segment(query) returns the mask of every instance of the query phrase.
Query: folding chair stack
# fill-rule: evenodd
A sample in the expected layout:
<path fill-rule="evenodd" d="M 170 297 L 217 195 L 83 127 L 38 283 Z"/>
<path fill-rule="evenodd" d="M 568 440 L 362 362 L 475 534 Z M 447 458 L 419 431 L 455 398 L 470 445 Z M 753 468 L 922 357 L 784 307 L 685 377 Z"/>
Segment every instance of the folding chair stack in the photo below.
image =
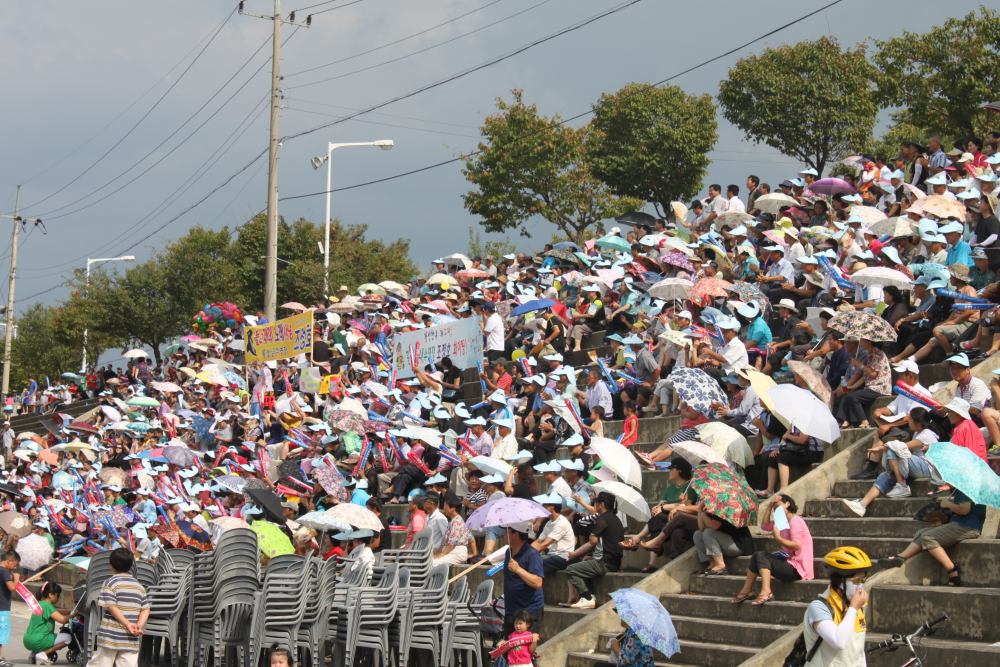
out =
<path fill-rule="evenodd" d="M 398 566 L 394 564 L 386 567 L 382 573 L 377 586 L 347 588 L 346 606 L 343 613 L 338 614 L 335 639 L 331 639 L 334 646 L 333 656 L 335 666 L 352 667 L 359 649 L 368 648 L 377 653 L 382 667 L 388 667 L 388 659 L 391 646 L 389 627 L 397 613 L 398 575 Z"/>
<path fill-rule="evenodd" d="M 159 640 L 164 639 L 168 643 L 172 667 L 179 667 L 184 636 L 186 634 L 188 605 L 194 566 L 188 564 L 182 566 L 178 573 L 165 568 L 159 574 L 157 584 L 146 588 L 147 599 L 150 604 L 150 613 L 143 635 L 151 640 L 146 653 L 155 654 L 157 664 L 160 652 Z"/>
<path fill-rule="evenodd" d="M 316 594 L 320 581 L 320 561 L 308 557 L 300 558 L 301 562 L 270 572 L 270 564 L 265 568 L 263 587 L 252 597 L 253 612 L 249 642 L 248 665 L 256 665 L 265 650 L 274 647 L 286 649 L 295 654 L 297 650 L 297 636 L 309 602 Z"/>
<path fill-rule="evenodd" d="M 390 638 L 398 651 L 398 663 L 400 667 L 408 667 L 410 649 L 419 649 L 431 651 L 434 665 L 441 665 L 441 641 L 440 632 L 447 613 L 448 595 L 448 565 L 441 564 L 432 568 L 421 587 L 413 587 L 412 571 L 409 589 L 400 589 L 398 622 L 390 626 Z"/>
<path fill-rule="evenodd" d="M 494 585 L 493 580 L 484 580 L 477 588 L 472 597 L 464 607 L 457 609 L 451 641 L 451 652 L 442 656 L 442 665 L 449 667 L 460 664 L 464 653 L 466 658 L 465 663 L 467 667 L 482 667 L 482 636 L 480 628 L 480 618 L 484 608 L 491 602 Z"/>

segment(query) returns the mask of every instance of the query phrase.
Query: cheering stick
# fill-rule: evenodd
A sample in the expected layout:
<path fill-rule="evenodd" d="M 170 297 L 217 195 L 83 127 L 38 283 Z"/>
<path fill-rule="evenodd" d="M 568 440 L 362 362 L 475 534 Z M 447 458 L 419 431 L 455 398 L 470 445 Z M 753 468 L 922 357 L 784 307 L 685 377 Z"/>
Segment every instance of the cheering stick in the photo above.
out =
<path fill-rule="evenodd" d="M 487 407 L 489 406 L 491 401 L 487 399 L 475 405 L 471 406 L 470 411 L 474 411 L 480 408 Z"/>
<path fill-rule="evenodd" d="M 468 439 L 471 434 L 471 429 L 467 429 L 467 431 L 464 437 L 457 440 L 458 443 L 461 447 L 470 457 L 475 457 L 480 455 L 468 445 Z"/>
<path fill-rule="evenodd" d="M 952 290 L 942 289 L 937 289 L 937 295 L 947 298 L 950 298 L 959 301 L 980 304 L 988 304 L 993 305 L 985 299 L 969 296 Z"/>
<path fill-rule="evenodd" d="M 712 324 L 716 327 L 716 332 L 713 332 L 706 330 L 710 337 L 714 339 L 721 344 L 725 345 L 725 340 L 718 332 L 718 325 L 716 317 L 710 313 L 706 316 L 709 321 Z"/>
<path fill-rule="evenodd" d="M 935 411 L 940 409 L 944 406 L 931 397 L 919 392 L 913 387 L 902 381 L 898 381 L 893 388 L 894 392 L 912 400 L 922 405 L 927 408 Z"/>
<path fill-rule="evenodd" d="M 620 390 L 617 383 L 604 364 L 602 360 L 598 357 L 597 359 L 597 363 L 599 367 L 606 379 L 609 390 L 613 393 L 618 393 Z"/>
<path fill-rule="evenodd" d="M 484 373 L 482 361 L 477 359 L 477 366 L 480 377 L 479 378 L 481 385 L 482 393 L 484 397 L 488 395 L 487 387 L 485 380 L 481 376 Z"/>
<path fill-rule="evenodd" d="M 388 472 L 389 470 L 387 461 L 383 445 L 381 441 L 376 442 L 383 470 L 383 472 Z"/>
<path fill-rule="evenodd" d="M 570 399 L 565 399 L 565 404 L 572 414 L 579 426 L 583 429 L 584 424 L 580 416 L 575 407 Z"/>
<path fill-rule="evenodd" d="M 503 547 L 487 555 L 485 560 L 492 565 L 502 564 L 509 547 L 505 545 Z M 463 576 L 480 566 L 482 561 L 472 565 L 459 573 L 449 580 L 449 584 L 453 583 Z"/>
<path fill-rule="evenodd" d="M 616 375 L 630 383 L 639 385 L 643 384 L 638 379 L 625 373 L 621 371 L 615 370 Z"/>
<path fill-rule="evenodd" d="M 391 425 L 395 423 L 391 420 L 371 410 L 367 410 L 368 414 L 370 420 Z"/>
<path fill-rule="evenodd" d="M 298 491 L 284 485 L 278 484 L 276 487 L 277 492 L 282 495 L 291 496 L 302 498 L 307 497 L 307 494 Z"/>
<path fill-rule="evenodd" d="M 314 491 L 313 487 L 300 480 L 296 479 L 292 477 L 287 477 L 288 480 L 303 488 L 311 493 Z"/>
<path fill-rule="evenodd" d="M 526 357 L 522 357 L 519 362 L 524 372 L 527 377 L 532 377 L 533 373 Z"/>
<path fill-rule="evenodd" d="M 426 475 L 431 475 L 431 471 L 427 465 L 417 456 L 411 451 L 407 456 L 408 460 Z"/>

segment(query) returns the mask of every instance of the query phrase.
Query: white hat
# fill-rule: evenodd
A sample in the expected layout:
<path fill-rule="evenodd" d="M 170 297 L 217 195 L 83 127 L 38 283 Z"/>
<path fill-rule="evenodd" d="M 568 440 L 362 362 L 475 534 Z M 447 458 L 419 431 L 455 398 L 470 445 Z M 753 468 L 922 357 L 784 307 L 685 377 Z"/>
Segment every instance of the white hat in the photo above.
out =
<path fill-rule="evenodd" d="M 486 420 L 480 416 L 474 417 L 476 418 L 466 420 L 465 419 L 463 423 L 469 426 L 480 425 L 485 427 L 487 424 Z"/>
<path fill-rule="evenodd" d="M 798 172 L 798 175 L 809 175 L 818 176 L 818 172 L 813 168 L 808 168 Z"/>
<path fill-rule="evenodd" d="M 579 433 L 575 433 L 563 441 L 560 446 L 565 447 L 572 447 L 578 445 L 582 445 L 584 442 L 583 436 Z"/>
<path fill-rule="evenodd" d="M 498 389 L 489 396 L 489 400 L 492 402 L 506 403 L 506 395 L 502 389 Z"/>
<path fill-rule="evenodd" d="M 797 314 L 798 312 L 796 307 L 794 303 L 791 299 L 781 299 L 778 304 L 777 304 L 779 308 L 785 308 Z"/>
<path fill-rule="evenodd" d="M 538 464 L 533 466 L 534 470 L 540 473 L 549 472 L 560 472 L 562 468 L 557 460 L 553 460 L 546 463 Z"/>
<path fill-rule="evenodd" d="M 913 357 L 909 357 L 893 367 L 893 369 L 899 373 L 908 373 L 919 374 L 919 368 Z"/>
<path fill-rule="evenodd" d="M 731 330 L 738 331 L 741 326 L 738 320 L 730 317 L 717 321 L 717 327 L 721 329 Z"/>
<path fill-rule="evenodd" d="M 970 404 L 966 400 L 956 397 L 951 400 L 951 402 L 944 406 L 944 409 L 954 412 L 962 416 L 966 419 L 971 419 L 969 411 Z"/>
<path fill-rule="evenodd" d="M 565 469 L 578 471 L 583 472 L 585 468 L 584 462 L 580 459 L 575 459 L 573 460 L 559 460 L 558 463 Z"/>
<path fill-rule="evenodd" d="M 692 315 L 689 310 L 684 310 L 682 311 L 675 316 L 678 318 L 685 318 L 691 320 L 693 319 Z"/>
<path fill-rule="evenodd" d="M 504 427 L 509 429 L 513 429 L 514 427 L 512 420 L 508 419 L 496 419 L 491 422 L 499 427 Z"/>
<path fill-rule="evenodd" d="M 925 184 L 936 185 L 947 185 L 948 182 L 945 173 L 942 171 L 932 177 L 925 180 Z"/>

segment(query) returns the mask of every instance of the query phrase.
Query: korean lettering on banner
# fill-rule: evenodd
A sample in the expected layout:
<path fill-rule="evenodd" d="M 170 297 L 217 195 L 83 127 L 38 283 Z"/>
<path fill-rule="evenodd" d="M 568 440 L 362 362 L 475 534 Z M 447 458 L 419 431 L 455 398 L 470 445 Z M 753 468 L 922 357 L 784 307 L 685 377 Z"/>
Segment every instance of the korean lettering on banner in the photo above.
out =
<path fill-rule="evenodd" d="M 477 361 L 483 358 L 483 337 L 476 318 L 469 318 L 396 335 L 393 342 L 394 348 L 392 362 L 399 378 L 409 378 L 414 376 L 409 361 L 408 349 L 416 343 L 420 342 L 419 363 L 421 368 L 428 364 L 437 362 L 448 356 L 456 368 L 463 369 L 474 367 Z"/>
<path fill-rule="evenodd" d="M 300 354 L 310 354 L 312 350 L 313 313 L 311 310 L 304 313 L 263 325 L 245 329 L 245 358 L 247 362 L 262 362 L 296 357 Z"/>

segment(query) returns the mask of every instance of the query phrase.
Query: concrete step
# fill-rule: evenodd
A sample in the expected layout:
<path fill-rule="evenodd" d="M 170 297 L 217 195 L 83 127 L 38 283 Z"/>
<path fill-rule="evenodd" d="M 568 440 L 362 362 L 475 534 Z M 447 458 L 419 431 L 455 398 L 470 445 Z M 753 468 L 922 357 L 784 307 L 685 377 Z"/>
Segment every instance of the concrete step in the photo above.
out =
<path fill-rule="evenodd" d="M 915 497 L 895 499 L 880 497 L 872 502 L 868 507 L 865 518 L 878 517 L 894 517 L 908 519 L 931 500 L 925 497 Z M 847 518 L 857 518 L 856 514 L 846 507 L 841 499 L 824 499 L 806 501 L 803 517 L 828 518 L 842 517 Z"/>
<path fill-rule="evenodd" d="M 1000 588 L 1000 540 L 979 538 L 979 539 L 964 541 L 947 550 L 960 569 L 964 587 L 975 587 Z"/>
<path fill-rule="evenodd" d="M 594 667 L 600 664 L 607 664 L 610 656 L 606 653 L 595 653 L 576 652 L 568 654 L 566 667 Z M 682 663 L 673 661 L 669 662 L 663 661 L 655 661 L 655 667 L 697 667 L 692 663 Z"/>
<path fill-rule="evenodd" d="M 873 538 L 878 537 L 901 538 L 912 538 L 920 528 L 928 527 L 926 523 L 902 518 L 857 517 L 855 514 L 854 518 L 806 518 L 807 525 L 813 538 L 824 537 L 838 537 L 845 538 L 858 537 Z"/>
<path fill-rule="evenodd" d="M 759 607 L 752 607 L 748 604 L 735 605 L 730 603 L 731 596 L 725 597 L 702 595 L 690 593 L 660 595 L 661 603 L 674 615 L 702 618 L 726 619 L 730 622 L 750 622 L 794 626 L 802 623 L 807 605 L 801 602 L 773 601 Z"/>
<path fill-rule="evenodd" d="M 594 590 L 597 606 L 601 606 L 610 600 L 610 593 L 617 590 L 634 586 L 649 575 L 637 572 L 615 572 L 594 579 Z M 554 572 L 545 577 L 543 588 L 546 605 L 556 606 L 560 603 L 566 602 L 568 598 L 568 580 L 564 572 Z M 489 569 L 487 565 L 481 565 L 465 574 L 470 590 L 474 590 L 485 578 L 485 574 Z M 491 579 L 494 583 L 493 596 L 495 598 L 503 594 L 504 587 L 503 572 L 494 575 Z M 453 578 L 469 566 L 451 566 L 449 576 Z"/>
<path fill-rule="evenodd" d="M 813 537 L 814 554 L 825 554 L 837 547 L 846 546 L 854 546 L 860 548 L 873 560 L 898 554 L 911 542 L 910 538 L 872 537 Z M 781 548 L 778 542 L 772 536 L 763 538 L 754 538 L 755 548 L 771 551 L 777 551 Z"/>
<path fill-rule="evenodd" d="M 918 655 L 925 665 L 932 665 L 936 667 L 993 667 L 1000 663 L 1000 647 L 994 647 L 987 643 L 939 639 L 940 635 L 936 633 L 933 637 L 920 640 Z M 878 652 L 866 654 L 868 667 L 898 667 L 911 657 L 905 647 L 889 653 Z M 868 643 L 875 644 L 889 638 L 886 634 L 868 632 L 866 639 Z M 909 632 L 917 629 L 913 627 Z"/>
<path fill-rule="evenodd" d="M 546 605 L 544 608 L 544 614 L 539 633 L 542 638 L 540 644 L 548 639 L 553 637 L 584 618 L 594 610 L 578 610 L 565 608 L 554 605 Z"/>
<path fill-rule="evenodd" d="M 861 498 L 872 488 L 872 481 L 839 481 L 834 484 L 833 495 L 839 498 Z M 909 484 L 914 498 L 919 497 L 924 497 L 925 493 L 936 488 L 928 481 L 916 481 Z M 931 502 L 934 499 L 927 497 L 927 502 Z"/>
<path fill-rule="evenodd" d="M 693 575 L 689 585 L 691 592 L 731 599 L 744 587 L 746 576 Z M 776 600 L 810 603 L 829 586 L 829 580 L 817 580 L 790 582 L 783 582 L 772 578 L 771 587 Z M 754 585 L 755 596 L 760 590 L 760 579 Z M 753 599 L 749 599 L 742 605 L 749 605 Z"/>
<path fill-rule="evenodd" d="M 702 642 L 680 639 L 680 655 L 685 662 L 706 667 L 737 667 L 754 656 L 759 650 L 755 647 L 742 646 L 717 642 Z"/>
<path fill-rule="evenodd" d="M 778 639 L 792 627 L 774 624 L 749 622 L 735 623 L 727 619 L 709 619 L 672 615 L 671 619 L 680 639 L 685 640 L 734 644 L 750 647 L 761 648 Z"/>
<path fill-rule="evenodd" d="M 871 593 L 870 601 L 871 629 L 876 632 L 892 634 L 899 633 L 909 634 L 929 619 L 938 617 L 942 612 L 948 612 L 950 619 L 935 633 L 935 638 L 968 640 L 990 643 L 1000 641 L 1000 623 L 996 623 L 1000 615 L 1000 589 L 936 586 L 888 585 L 875 587 Z"/>

